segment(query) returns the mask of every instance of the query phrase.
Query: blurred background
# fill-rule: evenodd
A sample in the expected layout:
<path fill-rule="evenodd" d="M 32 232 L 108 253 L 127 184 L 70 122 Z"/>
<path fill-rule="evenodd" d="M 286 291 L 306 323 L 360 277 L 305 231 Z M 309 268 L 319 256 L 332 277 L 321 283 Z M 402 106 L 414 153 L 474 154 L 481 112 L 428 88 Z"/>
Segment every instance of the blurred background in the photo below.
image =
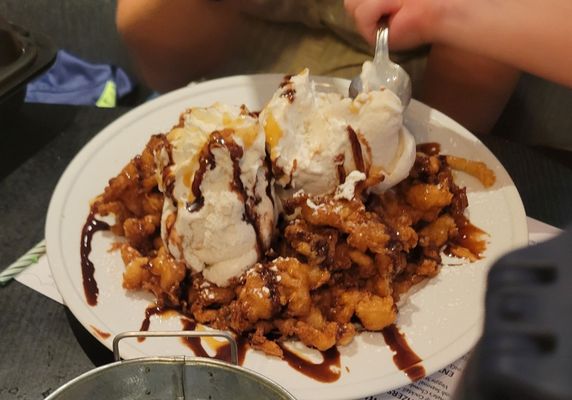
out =
<path fill-rule="evenodd" d="M 51 37 L 56 46 L 90 63 L 114 65 L 124 70 L 136 84 L 134 89 L 127 97 L 120 99 L 120 104 L 135 105 L 145 101 L 151 93 L 139 80 L 115 26 L 116 0 L 3 0 L 0 4 L 0 14 L 10 21 L 33 31 L 45 33 Z M 570 114 L 572 107 L 572 90 L 528 75 L 523 75 L 505 110 L 492 133 L 516 141 L 553 150 L 550 155 L 572 167 L 572 118 Z M 298 24 L 274 24 L 273 41 L 278 36 L 282 42 L 271 50 L 280 58 L 279 52 L 292 54 L 301 37 L 317 34 Z M 247 51 L 241 55 L 241 60 L 229 61 L 221 70 L 217 71 L 216 75 L 229 75 L 249 73 L 253 69 L 277 72 L 288 65 L 278 61 L 270 65 L 260 65 L 260 60 L 256 60 L 256 51 Z M 317 71 L 317 73 L 350 77 L 356 70 L 356 65 L 350 65 L 349 68 L 332 71 Z M 263 46 L 264 38 L 257 34 L 257 41 Z M 342 51 L 340 47 L 335 53 L 339 55 Z M 310 59 L 306 63 L 311 64 L 315 61 Z"/>
<path fill-rule="evenodd" d="M 90 64 L 114 66 L 123 70 L 134 85 L 130 92 L 119 99 L 116 105 L 132 107 L 147 101 L 155 93 L 141 82 L 116 29 L 115 22 L 116 0 L 0 0 L 0 16 L 17 25 L 49 36 L 56 47 Z M 297 57 L 316 74 L 350 77 L 354 75 L 361 65 L 358 61 L 371 57 L 368 53 L 348 46 L 330 33 L 311 30 L 300 24 L 271 24 L 260 21 L 251 25 L 248 35 L 258 45 L 247 47 L 236 57 L 229 60 L 224 66 L 205 78 L 251 73 L 256 71 L 275 72 L 287 72 L 292 66 L 291 59 Z M 524 74 L 491 134 L 535 147 L 558 163 L 572 168 L 572 90 L 536 77 Z M 10 171 L 59 134 L 65 128 L 76 134 L 80 125 L 85 131 L 91 129 L 86 110 L 79 111 L 68 108 L 54 109 L 50 115 L 42 115 L 32 108 L 27 110 L 33 117 L 28 118 L 24 115 L 16 125 L 3 125 L 1 131 L 21 133 L 21 126 L 37 135 L 33 144 L 26 138 L 16 138 L 12 135 L 0 135 L 0 143 L 4 149 L 20 149 L 22 155 L 12 151 L 0 161 L 0 178 L 7 176 Z M 527 210 L 548 209 L 545 214 L 531 215 L 563 228 L 565 222 L 570 223 L 570 210 L 554 210 L 544 203 L 558 202 L 558 189 L 566 190 L 566 182 L 560 181 L 557 174 L 546 173 L 550 177 L 554 177 L 547 190 L 537 187 L 529 189 L 527 169 L 520 176 L 513 177 L 520 189 L 529 190 L 525 203 Z M 14 257 L 30 247 L 42 234 L 40 230 L 33 230 L 38 237 L 22 242 L 22 221 L 44 219 L 43 200 L 29 207 L 38 208 L 37 215 L 14 215 L 14 223 L 7 222 L 3 229 L 7 232 L 6 226 L 13 226 L 13 232 L 4 248 L 17 246 L 12 251 Z M 329 48 L 323 53 L 339 58 L 340 69 L 320 69 L 320 57 L 312 57 L 316 51 L 322 50 L 327 35 Z M 62 141 L 71 143 L 68 156 L 72 157 L 76 150 L 73 146 L 73 138 L 66 136 Z M 109 122 L 127 110 L 110 110 Z M 49 196 L 55 181 L 45 182 L 45 196 Z M 513 151 L 497 143 L 498 154 Z M 542 163 L 527 167 L 552 171 Z M 261 30 L 272 30 L 272 35 L 260 35 Z M 521 164 L 531 163 L 532 159 L 522 159 Z M 62 145 L 57 151 L 66 151 L 67 147 Z M 24 140 L 27 146 L 15 146 Z M 38 171 L 30 168 L 30 177 Z M 54 165 L 42 165 L 44 170 Z M 52 158 L 60 160 L 61 153 Z M 260 56 L 263 47 L 266 57 Z M 63 170 L 65 162 L 57 167 Z M 302 43 L 306 47 L 302 55 Z M 81 140 L 87 140 L 85 133 Z"/>

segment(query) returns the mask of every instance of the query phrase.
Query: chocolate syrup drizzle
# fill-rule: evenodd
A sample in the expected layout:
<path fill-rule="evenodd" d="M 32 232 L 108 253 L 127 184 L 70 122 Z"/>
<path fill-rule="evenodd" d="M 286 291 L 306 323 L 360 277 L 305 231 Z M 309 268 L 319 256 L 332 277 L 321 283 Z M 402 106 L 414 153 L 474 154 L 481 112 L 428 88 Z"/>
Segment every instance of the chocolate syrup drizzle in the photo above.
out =
<path fill-rule="evenodd" d="M 483 254 L 486 249 L 486 241 L 480 238 L 487 233 L 470 223 L 470 222 L 464 215 L 457 215 L 455 218 L 455 222 L 458 228 L 458 235 L 450 241 L 450 243 L 444 248 L 444 253 L 450 256 L 455 257 L 453 249 L 454 246 L 458 246 L 469 250 L 477 259 L 481 259 Z"/>
<path fill-rule="evenodd" d="M 323 358 L 321 363 L 313 363 L 303 358 L 287 348 L 283 345 L 279 344 L 283 351 L 284 359 L 290 366 L 303 374 L 320 382 L 328 383 L 338 380 L 341 375 L 341 366 L 340 354 L 338 350 L 335 346 L 325 351 L 320 352 Z M 200 337 L 186 337 L 181 340 L 186 346 L 190 348 L 197 357 L 202 357 L 215 358 L 223 361 L 230 362 L 230 344 L 224 344 L 216 349 L 214 356 L 210 355 L 202 344 Z M 147 308 L 145 312 L 145 317 L 140 327 L 140 331 L 149 331 L 151 315 L 161 315 L 173 310 L 170 308 L 164 308 L 154 305 Z M 245 359 L 246 353 L 250 347 L 246 338 L 240 335 L 235 338 L 237 343 L 238 351 L 238 361 L 239 365 L 243 365 Z M 181 318 L 181 322 L 184 330 L 192 331 L 196 330 L 197 323 L 187 318 Z M 146 339 L 143 336 L 137 339 L 140 343 Z"/>
<path fill-rule="evenodd" d="M 417 144 L 416 147 L 416 151 L 424 153 L 430 156 L 434 156 L 439 154 L 441 148 L 439 143 L 432 142 L 428 142 L 428 143 Z"/>
<path fill-rule="evenodd" d="M 361 145 L 357 135 L 355 131 L 352 127 L 348 125 L 347 128 L 348 137 L 350 142 L 355 165 L 357 170 L 364 173 L 366 172 Z"/>
<path fill-rule="evenodd" d="M 197 357 L 215 358 L 227 362 L 231 362 L 230 344 L 226 343 L 217 348 L 214 356 L 210 356 L 203 346 L 199 337 L 183 337 L 181 340 L 186 346 L 190 348 Z M 145 310 L 145 317 L 141 324 L 140 331 L 148 331 L 150 326 L 150 318 L 154 315 L 163 315 L 169 312 L 175 311 L 179 312 L 181 311 L 175 308 L 163 307 L 152 305 Z M 238 351 L 238 359 L 239 365 L 243 365 L 246 353 L 249 348 L 247 340 L 240 336 L 235 339 L 237 343 Z M 180 320 L 183 326 L 183 329 L 189 331 L 195 331 L 197 323 L 187 318 L 181 318 Z M 143 342 L 147 338 L 143 337 L 137 337 L 138 342 Z"/>
<path fill-rule="evenodd" d="M 282 93 L 280 96 L 285 98 L 289 101 L 288 102 L 292 104 L 294 102 L 296 95 L 296 90 L 292 88 L 288 88 L 283 92 Z"/>
<path fill-rule="evenodd" d="M 285 75 L 282 81 L 279 86 L 283 91 L 280 95 L 280 97 L 283 97 L 287 99 L 289 103 L 293 103 L 295 99 L 296 95 L 296 90 L 293 88 L 288 86 L 292 84 L 291 80 L 292 76 L 293 75 Z"/>
<path fill-rule="evenodd" d="M 275 204 L 274 197 L 272 194 L 272 188 L 274 180 L 272 172 L 272 163 L 270 155 L 270 153 L 267 148 L 266 150 L 266 154 L 264 162 L 265 170 L 265 176 L 267 184 L 265 191 L 267 196 L 270 200 L 272 203 L 274 207 Z"/>
<path fill-rule="evenodd" d="M 230 344 L 226 343 L 217 348 L 214 356 L 209 355 L 205 348 L 203 346 L 199 337 L 186 337 L 182 339 L 183 343 L 192 350 L 196 357 L 201 357 L 214 358 L 222 361 L 231 362 Z M 238 364 L 243 365 L 247 350 L 250 348 L 245 338 L 239 335 L 236 339 L 238 350 Z M 181 318 L 181 321 L 185 330 L 194 331 L 196 327 L 197 323 L 186 318 Z"/>
<path fill-rule="evenodd" d="M 339 185 L 344 183 L 346 178 L 346 174 L 344 166 L 345 156 L 344 154 L 339 154 L 335 157 L 334 162 L 335 162 L 337 167 L 336 167 L 338 178 Z"/>
<path fill-rule="evenodd" d="M 287 85 L 291 83 L 292 82 L 290 82 L 293 75 L 289 74 L 284 76 L 279 86 L 280 88 L 284 88 Z"/>
<path fill-rule="evenodd" d="M 324 360 L 319 363 L 314 363 L 289 350 L 284 344 L 278 343 L 283 352 L 283 359 L 293 368 L 299 372 L 319 382 L 330 383 L 339 379 L 341 375 L 341 359 L 340 354 L 336 346 L 320 352 Z M 426 373 L 424 368 L 421 364 L 422 361 L 410 347 L 407 342 L 405 337 L 395 325 L 390 325 L 381 331 L 386 343 L 394 353 L 393 360 L 396 366 L 408 376 L 413 382 L 423 378 Z M 224 344 L 216 349 L 214 356 L 210 355 L 202 344 L 199 337 L 187 337 L 182 339 L 183 343 L 192 350 L 196 357 L 216 358 L 223 361 L 230 362 L 230 344 Z M 145 316 L 139 331 L 149 331 L 151 315 L 162 315 L 170 311 L 180 311 L 173 308 L 163 307 L 154 305 L 147 308 L 145 312 Z M 243 365 L 247 351 L 250 347 L 247 338 L 239 335 L 234 339 L 237 341 L 239 365 Z M 180 318 L 184 330 L 192 331 L 196 330 L 197 323 L 187 318 Z M 271 277 L 267 276 L 264 281 L 272 281 Z M 137 341 L 142 342 L 146 338 L 140 337 Z"/>
<path fill-rule="evenodd" d="M 216 166 L 216 161 L 212 149 L 216 147 L 225 147 L 225 141 L 220 132 L 216 131 L 211 135 L 211 138 L 207 144 L 202 148 L 199 158 L 199 167 L 195 173 L 192 181 L 191 190 L 194 197 L 194 202 L 186 204 L 186 207 L 189 212 L 198 212 L 204 205 L 204 199 L 201 188 L 205 173 L 209 170 L 213 170 Z"/>
<path fill-rule="evenodd" d="M 165 308 L 158 306 L 154 305 L 149 307 L 145 310 L 145 316 L 144 320 L 143 320 L 139 330 L 142 331 L 148 331 L 149 329 L 151 316 L 156 315 L 162 315 L 170 311 L 171 311 L 171 309 Z M 143 337 L 139 337 L 136 339 L 140 342 L 142 342 L 146 339 Z"/>
<path fill-rule="evenodd" d="M 241 104 L 240 108 L 241 110 L 241 114 L 243 115 L 247 115 L 255 119 L 256 119 L 259 117 L 260 111 L 249 111 L 246 105 L 245 104 Z"/>
<path fill-rule="evenodd" d="M 231 190 L 235 191 L 241 198 L 245 206 L 245 212 L 242 218 L 251 225 L 255 232 L 259 254 L 262 254 L 264 248 L 257 215 L 255 209 L 256 200 L 247 194 L 241 179 L 241 174 L 240 161 L 243 155 L 243 148 L 232 139 L 233 130 L 224 130 L 220 131 L 214 131 L 210 136 L 209 142 L 202 148 L 199 158 L 199 167 L 194 175 L 191 189 L 195 198 L 194 202 L 185 204 L 188 212 L 195 212 L 200 210 L 204 205 L 204 198 L 201 188 L 205 173 L 209 170 L 213 170 L 216 166 L 216 160 L 212 149 L 219 148 L 223 148 L 227 150 L 230 156 L 233 166 L 233 179 L 231 183 Z M 267 188 L 267 192 L 272 189 Z"/>
<path fill-rule="evenodd" d="M 409 346 L 404 335 L 399 330 L 396 325 L 392 324 L 381 331 L 386 343 L 394 353 L 393 360 L 396 366 L 408 376 L 412 381 L 416 381 L 425 377 L 426 372 L 424 368 L 421 364 L 422 360 Z"/>
<path fill-rule="evenodd" d="M 334 346 L 327 350 L 320 352 L 323 358 L 322 363 L 313 363 L 301 357 L 284 346 L 285 345 L 280 344 L 283 354 L 284 360 L 293 368 L 299 372 L 317 381 L 325 383 L 330 383 L 338 380 L 341 375 L 341 367 L 340 354 L 336 346 Z"/>
<path fill-rule="evenodd" d="M 92 328 L 92 329 L 100 338 L 105 339 L 109 338 L 111 335 L 110 333 L 103 331 L 92 325 L 89 326 Z"/>
<path fill-rule="evenodd" d="M 82 229 L 80 248 L 80 252 L 83 284 L 84 291 L 87 303 L 92 306 L 97 305 L 97 300 L 99 291 L 97 283 L 95 279 L 95 268 L 93 263 L 89 258 L 92 248 L 92 244 L 93 236 L 96 232 L 108 230 L 110 229 L 110 225 L 105 222 L 96 219 L 92 209 Z"/>

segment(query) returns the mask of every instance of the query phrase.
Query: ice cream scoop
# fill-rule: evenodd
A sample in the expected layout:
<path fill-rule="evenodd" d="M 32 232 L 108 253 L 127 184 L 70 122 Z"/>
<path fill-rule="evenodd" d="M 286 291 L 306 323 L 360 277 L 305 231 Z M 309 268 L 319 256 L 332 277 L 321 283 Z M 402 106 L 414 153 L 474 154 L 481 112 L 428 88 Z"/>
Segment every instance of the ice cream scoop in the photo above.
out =
<path fill-rule="evenodd" d="M 182 261 L 195 272 L 202 272 L 205 279 L 220 286 L 228 285 L 230 279 L 240 276 L 245 270 L 254 264 L 269 247 L 275 222 L 272 181 L 266 161 L 265 138 L 259 127 L 257 116 L 251 113 L 244 107 L 229 106 L 218 103 L 206 108 L 192 108 L 182 114 L 179 124 L 166 135 L 171 147 L 155 155 L 160 189 L 165 195 L 161 226 L 161 236 L 169 251 L 176 260 Z"/>
<path fill-rule="evenodd" d="M 359 171 L 365 174 L 372 191 L 381 192 L 393 186 L 406 177 L 415 159 L 415 141 L 403 124 L 403 107 L 398 97 L 391 91 L 383 88 L 362 93 L 353 99 L 334 93 L 325 93 L 318 91 L 309 76 L 308 69 L 297 75 L 286 77 L 280 88 L 260 114 L 260 123 L 265 133 L 274 175 L 282 197 L 302 189 L 310 195 L 319 195 L 333 192 L 352 171 Z"/>

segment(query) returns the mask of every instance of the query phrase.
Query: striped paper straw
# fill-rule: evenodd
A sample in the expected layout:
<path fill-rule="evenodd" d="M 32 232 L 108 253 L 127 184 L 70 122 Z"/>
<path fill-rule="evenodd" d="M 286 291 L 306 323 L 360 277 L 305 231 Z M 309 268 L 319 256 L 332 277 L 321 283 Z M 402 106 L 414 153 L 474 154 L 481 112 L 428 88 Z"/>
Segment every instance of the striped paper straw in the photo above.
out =
<path fill-rule="evenodd" d="M 42 240 L 17 260 L 0 273 L 0 286 L 4 286 L 6 284 L 22 271 L 31 265 L 38 262 L 39 258 L 46 253 L 46 247 L 45 240 Z"/>

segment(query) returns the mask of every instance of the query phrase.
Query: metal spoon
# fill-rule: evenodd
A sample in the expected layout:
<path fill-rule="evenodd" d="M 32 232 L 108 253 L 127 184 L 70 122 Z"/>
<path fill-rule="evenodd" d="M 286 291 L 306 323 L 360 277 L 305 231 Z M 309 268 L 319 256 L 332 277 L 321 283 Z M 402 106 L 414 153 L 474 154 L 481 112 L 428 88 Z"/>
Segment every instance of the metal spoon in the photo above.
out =
<path fill-rule="evenodd" d="M 377 32 L 376 45 L 373 62 L 369 65 L 365 64 L 361 74 L 352 79 L 349 89 L 349 97 L 354 98 L 361 92 L 367 92 L 371 90 L 377 90 L 383 86 L 393 91 L 400 99 L 404 108 L 407 107 L 411 99 L 411 80 L 408 74 L 402 67 L 395 63 L 393 63 L 389 57 L 389 49 L 388 45 L 389 33 L 389 28 L 386 22 L 382 22 L 380 27 Z"/>

